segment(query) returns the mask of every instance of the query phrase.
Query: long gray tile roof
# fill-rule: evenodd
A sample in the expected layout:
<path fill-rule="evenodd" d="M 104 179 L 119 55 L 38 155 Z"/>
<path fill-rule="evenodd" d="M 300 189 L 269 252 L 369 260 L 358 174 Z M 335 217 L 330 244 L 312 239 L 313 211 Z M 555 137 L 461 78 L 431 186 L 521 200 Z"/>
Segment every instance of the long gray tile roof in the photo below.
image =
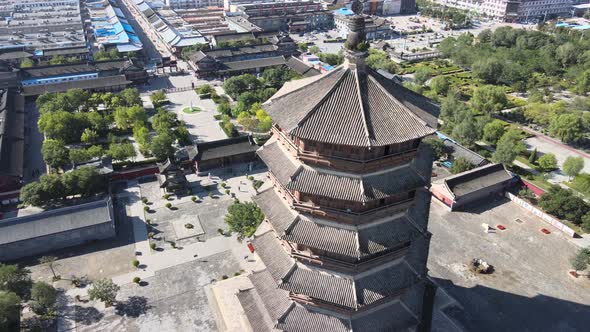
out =
<path fill-rule="evenodd" d="M 305 139 L 333 144 L 366 147 L 396 144 L 426 136 L 434 132 L 431 110 L 420 110 L 429 102 L 421 100 L 417 107 L 418 97 L 407 98 L 408 93 L 397 91 L 393 95 L 391 89 L 405 90 L 405 88 L 387 83 L 387 87 L 377 78 L 378 74 L 370 70 L 364 73 L 343 65 L 301 87 L 281 92 L 262 105 L 278 125 L 292 135 Z"/>
<path fill-rule="evenodd" d="M 426 181 L 421 176 L 413 167 L 405 166 L 380 173 L 364 176 L 359 178 L 355 177 L 348 177 L 340 175 L 318 171 L 309 167 L 306 167 L 297 172 L 286 186 L 289 189 L 342 200 L 362 202 L 366 202 L 387 197 L 396 194 L 406 192 L 425 185 Z"/>
<path fill-rule="evenodd" d="M 290 181 L 292 176 L 297 172 L 299 166 L 292 162 L 286 154 L 287 152 L 282 151 L 277 141 L 265 145 L 257 151 L 257 153 L 281 184 L 286 185 Z"/>
<path fill-rule="evenodd" d="M 266 270 L 258 272 L 254 272 L 249 278 L 263 302 L 268 313 L 273 322 L 276 323 L 289 309 L 294 304 L 289 298 L 288 291 L 278 288 L 273 276 Z"/>
<path fill-rule="evenodd" d="M 287 332 L 350 332 L 350 322 L 346 320 L 310 310 L 300 305 L 296 305 L 288 312 L 282 321 L 280 321 L 277 327 Z"/>
<path fill-rule="evenodd" d="M 406 331 L 406 329 L 418 323 L 417 319 L 399 302 L 392 302 L 394 303 L 386 304 L 378 309 L 365 314 L 365 313 L 359 315 L 350 320 L 351 328 L 353 332 L 360 331 L 382 332 L 401 331 Z"/>
<path fill-rule="evenodd" d="M 280 288 L 294 293 L 306 295 L 313 298 L 330 303 L 355 310 L 402 291 L 416 282 L 418 278 L 404 261 L 367 271 L 365 275 L 356 279 L 351 276 L 337 276 L 308 267 L 304 267 L 301 263 L 296 263 L 286 253 L 272 232 L 267 232 L 255 240 L 263 239 L 263 241 L 258 241 L 254 244 L 258 254 L 264 263 L 267 269 Z"/>
<path fill-rule="evenodd" d="M 267 219 L 271 224 L 277 234 L 282 236 L 292 223 L 297 219 L 297 214 L 288 207 L 286 202 L 282 202 L 283 199 L 277 194 L 273 188 L 270 188 L 253 197 L 253 201 L 259 206 L 264 213 Z"/>
<path fill-rule="evenodd" d="M 444 179 L 451 191 L 457 196 L 462 196 L 501 183 L 506 183 L 512 179 L 512 175 L 506 170 L 502 164 L 490 164 L 467 171 Z"/>
<path fill-rule="evenodd" d="M 310 247 L 349 257 L 355 260 L 360 260 L 366 257 L 398 247 L 404 244 L 417 234 L 416 230 L 404 215 L 398 218 L 369 227 L 354 230 L 340 228 L 316 221 L 314 217 L 308 215 L 302 216 L 291 210 L 287 204 L 276 192 L 273 188 L 270 188 L 253 197 L 253 199 L 261 209 L 277 234 L 283 239 Z"/>
<path fill-rule="evenodd" d="M 254 288 L 237 293 L 237 297 L 253 330 L 257 332 L 272 332 L 275 325 L 269 316 L 264 305 L 264 301 L 258 294 Z"/>
<path fill-rule="evenodd" d="M 293 268 L 294 264 L 294 260 L 289 255 L 280 243 L 274 232 L 270 231 L 255 238 L 252 242 L 256 251 L 263 260 L 267 269 L 276 281 L 284 279 L 290 272 Z"/>
<path fill-rule="evenodd" d="M 350 177 L 334 173 L 330 173 L 307 166 L 303 166 L 299 161 L 291 160 L 282 149 L 277 142 L 273 142 L 259 149 L 257 153 L 280 183 L 288 189 L 342 200 L 364 202 L 384 198 L 394 194 L 408 191 L 427 184 L 422 174 L 414 167 L 400 167 L 388 171 L 357 177 Z"/>
<path fill-rule="evenodd" d="M 101 200 L 45 211 L 36 214 L 0 220 L 0 245 L 47 236 L 54 234 L 66 232 L 107 223 L 112 224 L 114 219 L 111 198 Z"/>

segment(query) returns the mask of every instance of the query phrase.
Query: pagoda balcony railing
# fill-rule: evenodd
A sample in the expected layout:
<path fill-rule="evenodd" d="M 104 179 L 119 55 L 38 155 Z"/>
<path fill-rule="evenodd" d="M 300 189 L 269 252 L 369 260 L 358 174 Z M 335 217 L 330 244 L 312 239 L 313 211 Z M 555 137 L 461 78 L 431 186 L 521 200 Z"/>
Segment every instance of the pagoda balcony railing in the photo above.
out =
<path fill-rule="evenodd" d="M 379 167 L 399 164 L 399 161 L 411 161 L 416 155 L 418 150 L 417 148 L 413 148 L 403 151 L 385 155 L 369 159 L 358 159 L 330 154 L 322 154 L 318 152 L 312 152 L 303 150 L 297 145 L 279 129 L 273 127 L 273 132 L 279 136 L 281 142 L 289 145 L 289 148 L 294 150 L 296 157 L 305 162 L 306 161 L 329 167 L 334 166 L 333 163 L 343 162 L 352 164 L 352 168 L 360 170 L 370 164 L 376 164 L 365 171 L 370 171 Z"/>
<path fill-rule="evenodd" d="M 390 204 L 365 211 L 359 212 L 338 209 L 327 207 L 322 207 L 315 205 L 298 202 L 294 199 L 293 204 L 293 208 L 302 213 L 308 213 L 316 216 L 334 219 L 351 224 L 359 224 L 364 222 L 364 220 L 385 217 L 404 211 L 410 207 L 414 201 L 414 197 Z"/>
<path fill-rule="evenodd" d="M 403 243 L 396 247 L 384 253 L 376 255 L 376 256 L 356 263 L 352 263 L 325 256 L 315 255 L 300 251 L 295 248 L 287 241 L 291 250 L 292 257 L 300 261 L 313 265 L 320 266 L 327 269 L 331 269 L 346 273 L 356 273 L 365 271 L 384 262 L 395 260 L 405 256 L 410 248 L 411 242 L 409 241 Z"/>
<path fill-rule="evenodd" d="M 408 150 L 390 154 L 385 155 L 370 159 L 358 159 L 350 158 L 334 155 L 326 155 L 316 152 L 302 151 L 298 149 L 298 156 L 305 160 L 306 159 L 316 159 L 320 160 L 331 159 L 339 160 L 361 164 L 366 164 L 384 160 L 387 159 L 392 159 L 404 155 L 408 155 L 412 152 L 412 158 L 417 151 L 417 148 L 413 148 Z"/>

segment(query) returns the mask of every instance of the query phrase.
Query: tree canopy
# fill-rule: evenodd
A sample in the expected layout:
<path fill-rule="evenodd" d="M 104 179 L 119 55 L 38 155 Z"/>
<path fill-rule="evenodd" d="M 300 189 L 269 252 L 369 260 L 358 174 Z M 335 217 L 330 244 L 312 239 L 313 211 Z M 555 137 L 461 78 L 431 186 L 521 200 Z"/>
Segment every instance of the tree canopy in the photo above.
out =
<path fill-rule="evenodd" d="M 92 283 L 92 288 L 88 290 L 88 294 L 91 300 L 95 300 L 97 299 L 104 302 L 107 307 L 114 303 L 116 299 L 117 294 L 120 289 L 120 287 L 114 283 L 111 279 L 103 278 L 105 279 L 100 279 Z"/>
<path fill-rule="evenodd" d="M 225 217 L 225 222 L 229 225 L 230 231 L 239 233 L 239 238 L 244 238 L 252 236 L 264 218 L 264 215 L 259 207 L 253 202 L 236 202 L 228 207 L 228 211 Z"/>
<path fill-rule="evenodd" d="M 525 147 L 521 140 L 522 140 L 520 131 L 514 129 L 510 129 L 505 133 L 502 136 L 498 141 L 495 152 L 493 153 L 492 158 L 493 161 L 499 163 L 508 164 L 512 163 L 518 154 L 525 150 Z"/>
<path fill-rule="evenodd" d="M 580 156 L 579 157 L 575 157 L 569 156 L 565 161 L 562 166 L 563 171 L 568 177 L 572 178 L 576 176 L 580 173 L 584 166 L 584 158 Z"/>

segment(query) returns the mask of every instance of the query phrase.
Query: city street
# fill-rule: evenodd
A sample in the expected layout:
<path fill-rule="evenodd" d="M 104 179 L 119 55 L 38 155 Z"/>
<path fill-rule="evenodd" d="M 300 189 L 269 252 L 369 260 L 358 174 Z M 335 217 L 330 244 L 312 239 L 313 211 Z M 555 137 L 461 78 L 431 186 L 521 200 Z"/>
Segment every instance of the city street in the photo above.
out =
<path fill-rule="evenodd" d="M 46 174 L 46 165 L 41 152 L 44 138 L 42 133 L 39 132 L 37 124 L 39 117 L 39 112 L 35 104 L 36 103 L 27 103 L 25 106 L 26 132 L 25 145 L 24 168 L 23 172 L 24 176 L 24 182 L 27 183 L 37 179 L 41 175 Z"/>
<path fill-rule="evenodd" d="M 132 0 L 116 0 L 116 1 L 143 44 L 144 51 L 149 60 L 153 60 L 160 59 L 164 56 L 171 56 L 163 44 L 156 36 L 152 35 L 153 34 L 147 26 L 147 25 L 143 20 L 140 13 L 136 12 L 132 4 Z"/>

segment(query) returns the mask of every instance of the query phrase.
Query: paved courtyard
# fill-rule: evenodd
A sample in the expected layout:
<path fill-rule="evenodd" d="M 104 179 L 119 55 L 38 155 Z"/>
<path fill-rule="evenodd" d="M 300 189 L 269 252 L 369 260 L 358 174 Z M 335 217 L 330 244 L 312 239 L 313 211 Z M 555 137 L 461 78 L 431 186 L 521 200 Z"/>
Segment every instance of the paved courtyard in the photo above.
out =
<path fill-rule="evenodd" d="M 102 305 L 91 302 L 79 304 L 74 317 L 79 322 L 77 331 L 158 331 L 162 332 L 171 331 L 216 331 L 215 319 L 209 305 L 205 288 L 213 279 L 220 280 L 226 276 L 231 276 L 240 271 L 240 265 L 231 252 L 227 251 L 210 256 L 205 260 L 196 260 L 157 271 L 153 277 L 145 278 L 143 286 L 130 283 L 122 286 L 117 298 L 118 302 L 115 306 L 102 310 Z"/>
<path fill-rule="evenodd" d="M 590 280 L 581 278 L 575 280 L 567 274 L 570 268 L 569 259 L 578 249 L 563 234 L 508 201 L 486 202 L 476 210 L 468 212 L 449 212 L 437 202 L 432 202 L 429 229 L 432 234 L 428 266 L 434 281 L 460 304 L 447 306 L 445 312 L 467 331 L 582 331 L 590 324 Z M 466 264 L 471 258 L 481 258 L 493 265 L 495 272 L 489 275 L 475 275 L 469 271 Z M 485 235 L 481 224 L 485 222 L 494 227 L 500 223 L 508 229 L 504 231 L 497 230 Z M 539 230 L 545 227 L 553 232 L 548 235 L 542 234 Z M 517 217 L 522 223 L 516 222 Z"/>

